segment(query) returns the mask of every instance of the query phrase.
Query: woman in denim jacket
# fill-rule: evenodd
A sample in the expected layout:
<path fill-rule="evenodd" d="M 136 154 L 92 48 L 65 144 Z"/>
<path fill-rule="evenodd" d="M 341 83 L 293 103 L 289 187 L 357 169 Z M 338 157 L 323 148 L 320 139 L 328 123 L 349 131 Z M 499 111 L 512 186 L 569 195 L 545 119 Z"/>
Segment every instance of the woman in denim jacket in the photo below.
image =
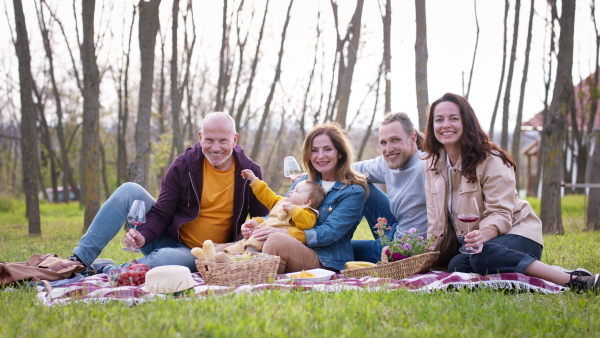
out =
<path fill-rule="evenodd" d="M 298 179 L 289 190 L 293 190 L 298 183 L 305 180 L 313 181 L 321 185 L 328 194 L 318 210 L 319 214 L 315 227 L 304 231 L 294 227 L 283 229 L 271 227 L 255 228 L 250 221 L 242 225 L 242 232 L 245 237 L 251 235 L 259 241 L 264 241 L 263 252 L 281 257 L 278 273 L 284 273 L 316 268 L 324 268 L 332 270 L 343 270 L 345 262 L 354 260 L 351 239 L 356 228 L 362 217 L 362 209 L 368 193 L 367 182 L 365 176 L 353 170 L 350 165 L 355 161 L 353 149 L 344 131 L 335 122 L 315 127 L 305 138 L 302 150 L 302 165 L 307 173 Z"/>

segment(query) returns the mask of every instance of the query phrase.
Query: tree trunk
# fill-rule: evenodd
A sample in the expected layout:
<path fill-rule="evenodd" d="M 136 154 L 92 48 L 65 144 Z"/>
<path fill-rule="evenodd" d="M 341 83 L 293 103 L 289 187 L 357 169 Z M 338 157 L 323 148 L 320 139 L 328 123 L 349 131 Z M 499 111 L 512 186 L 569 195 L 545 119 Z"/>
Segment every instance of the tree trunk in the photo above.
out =
<path fill-rule="evenodd" d="M 385 88 L 385 108 L 384 112 L 387 113 L 391 112 L 391 82 L 392 78 L 391 73 L 391 17 L 392 13 L 391 0 L 385 0 L 385 13 L 382 17 L 383 27 L 383 51 Z M 425 9 L 425 0 L 422 0 L 423 4 L 423 12 Z M 425 44 L 425 53 L 427 53 L 426 46 L 426 41 Z M 417 33 L 417 38 L 419 38 L 419 33 Z M 420 17 L 418 13 L 416 17 Z M 425 33 L 425 39 L 426 37 L 426 31 Z M 417 28 L 418 30 L 418 23 Z M 426 83 L 426 76 L 425 81 Z"/>
<path fill-rule="evenodd" d="M 107 200 L 110 196 L 109 185 L 108 181 L 107 168 L 106 158 L 105 153 L 104 146 L 101 141 L 100 144 L 101 166 L 101 175 L 102 183 L 104 190 L 104 199 Z M 65 199 L 67 199 L 67 193 L 68 193 L 65 189 Z"/>
<path fill-rule="evenodd" d="M 62 102 L 55 76 L 54 68 L 53 55 L 49 37 L 49 33 L 44 19 L 42 6 L 39 7 L 40 17 L 39 23 L 45 51 L 48 62 L 48 72 L 52 86 L 57 118 L 56 125 L 56 132 L 60 149 L 61 164 L 63 175 L 62 186 L 63 184 L 63 189 L 68 190 L 69 185 L 78 201 L 80 197 L 80 193 L 78 185 L 74 179 L 67 148 L 64 133 L 62 106 Z M 70 198 L 64 198 L 64 203 L 70 203 Z M 46 2 L 43 3 L 47 6 Z"/>
<path fill-rule="evenodd" d="M 173 134 L 173 145 L 177 154 L 182 153 L 184 149 L 183 140 L 180 123 L 180 113 L 181 111 L 179 86 L 178 81 L 178 37 L 177 33 L 178 29 L 179 5 L 179 0 L 174 0 L 172 10 L 172 52 L 170 65 L 171 65 L 170 73 L 171 103 L 172 126 Z"/>
<path fill-rule="evenodd" d="M 415 0 L 416 16 L 416 30 L 415 53 L 416 62 L 415 65 L 416 90 L 417 100 L 417 105 L 419 120 L 419 128 L 422 132 L 425 127 L 427 120 L 428 93 L 427 74 L 428 50 L 427 52 L 426 11 L 425 0 Z"/>
<path fill-rule="evenodd" d="M 290 0 L 290 3 L 287 10 L 286 18 L 281 36 L 281 40 L 280 47 L 278 55 L 278 63 L 276 67 L 275 76 L 270 89 L 265 105 L 263 113 L 257 132 L 254 142 L 250 157 L 257 160 L 260 150 L 262 149 L 264 150 L 262 143 L 263 133 L 266 121 L 269 116 L 270 112 L 270 108 L 276 87 L 279 81 L 281 73 L 281 66 L 283 57 L 285 40 L 288 26 L 290 19 L 290 14 L 291 10 L 294 0 Z"/>
<path fill-rule="evenodd" d="M 242 0 L 236 12 L 236 23 L 237 49 L 239 53 L 239 60 L 234 87 L 234 92 L 229 111 L 229 115 L 235 118 L 235 113 L 234 111 L 236 106 L 237 96 L 239 91 L 240 81 L 242 74 L 243 70 L 245 49 L 247 41 L 249 34 L 249 30 L 246 31 L 244 36 L 242 37 L 240 21 L 240 13 L 242 13 L 244 1 Z M 251 23 L 254 16 L 254 11 L 252 11 L 250 22 Z"/>
<path fill-rule="evenodd" d="M 474 13 L 476 25 L 476 38 L 472 61 L 467 88 L 466 95 L 465 93 L 465 98 L 468 100 L 472 83 L 472 80 L 474 68 L 478 46 L 480 31 L 477 12 L 476 6 L 477 0 L 474 0 Z"/>
<path fill-rule="evenodd" d="M 548 53 L 548 73 L 544 85 L 544 108 L 542 113 L 544 124 L 548 118 L 550 85 L 552 80 L 552 71 L 553 67 L 552 64 L 553 56 L 555 53 L 555 22 L 559 19 L 557 18 L 556 3 L 554 2 L 549 2 L 548 5 L 550 13 L 550 47 Z M 535 184 L 534 190 L 537 196 L 539 194 L 540 189 L 539 189 L 542 179 L 543 162 L 541 158 L 541 155 L 545 146 L 546 135 L 543 131 L 540 135 L 540 139 L 538 152 L 537 171 L 537 178 Z"/>
<path fill-rule="evenodd" d="M 345 128 L 348 108 L 351 92 L 352 80 L 358 52 L 360 39 L 362 14 L 364 0 L 357 0 L 356 8 L 349 25 L 344 41 L 348 41 L 347 54 L 347 67 L 340 59 L 340 66 L 338 88 L 338 105 L 335 120 L 343 128 Z M 339 56 L 344 59 L 343 52 Z"/>
<path fill-rule="evenodd" d="M 237 109 L 237 112 L 235 116 L 235 120 L 236 126 L 240 126 L 242 115 L 246 107 L 248 101 L 252 92 L 254 79 L 255 79 L 257 64 L 258 64 L 260 48 L 263 37 L 264 31 L 268 10 L 269 0 L 267 0 L 266 3 L 258 39 L 253 60 L 251 67 L 250 79 L 249 77 L 246 91 L 241 103 L 240 104 Z"/>
<path fill-rule="evenodd" d="M 585 136 L 586 131 L 585 130 L 586 114 L 579 114 L 578 113 L 576 107 L 576 97 L 578 98 L 583 111 L 585 111 L 585 103 L 586 95 L 583 91 L 584 86 L 584 82 L 580 75 L 580 82 L 581 86 L 578 93 L 574 93 L 572 97 L 572 102 L 569 116 L 571 119 L 571 133 L 569 133 L 567 138 L 571 151 L 572 154 L 570 163 L 571 167 L 571 172 L 565 178 L 565 182 L 573 183 L 573 171 L 575 171 L 575 178 L 574 183 L 584 183 L 585 181 L 588 154 L 587 147 L 587 142 Z M 569 190 L 565 189 L 565 193 L 581 194 L 585 194 L 585 188 L 570 188 Z M 581 121 L 577 120 L 578 114 L 581 117 Z"/>
<path fill-rule="evenodd" d="M 309 98 L 312 85 L 318 60 L 318 56 L 319 44 L 321 40 L 321 30 L 319 25 L 320 17 L 320 11 L 318 11 L 317 20 L 316 34 L 315 45 L 315 49 L 312 67 L 311 72 L 309 76 L 309 81 L 305 92 L 299 125 L 302 137 L 303 139 L 306 135 L 305 124 L 306 120 L 306 116 L 309 104 Z"/>
<path fill-rule="evenodd" d="M 494 108 L 492 115 L 489 132 L 490 140 L 493 141 L 494 127 L 501 95 L 502 91 L 503 84 L 505 71 L 506 61 L 507 32 L 507 26 L 509 7 L 509 1 L 505 0 L 504 26 L 503 54 L 502 55 L 502 66 L 501 73 L 500 82 Z"/>
<path fill-rule="evenodd" d="M 386 71 L 380 66 L 380 71 L 378 75 L 377 82 L 377 87 L 375 97 L 375 101 L 373 111 L 370 122 L 366 130 L 360 145 L 357 157 L 356 157 L 358 161 L 362 160 L 363 154 L 367 143 L 371 135 L 375 117 L 377 114 L 378 105 L 379 97 L 380 85 L 382 72 Z M 383 61 L 382 66 L 384 65 L 386 61 Z"/>
<path fill-rule="evenodd" d="M 229 43 L 227 19 L 228 1 L 224 0 L 223 2 L 222 21 L 222 34 L 220 54 L 219 63 L 219 76 L 217 86 L 217 93 L 216 98 L 215 111 L 223 111 L 225 104 L 226 88 L 225 84 L 227 81 L 226 77 L 228 76 L 227 66 L 228 64 L 228 54 L 227 52 Z"/>
<path fill-rule="evenodd" d="M 560 22 L 559 52 L 557 58 L 557 72 L 553 94 L 552 102 L 544 128 L 546 135 L 546 145 L 543 149 L 542 157 L 543 165 L 543 173 L 541 207 L 541 218 L 543 225 L 543 232 L 549 234 L 564 234 L 562 221 L 561 204 L 561 194 L 562 164 L 564 160 L 564 146 L 567 130 L 567 115 L 570 108 L 573 87 L 571 74 L 573 62 L 573 43 L 575 12 L 575 1 L 563 1 Z"/>
<path fill-rule="evenodd" d="M 600 98 L 600 90 L 599 86 L 600 78 L 600 69 L 598 68 L 600 61 L 600 35 L 596 21 L 595 10 L 595 1 L 591 1 L 591 17 L 594 24 L 595 36 L 595 56 L 594 65 L 595 71 L 592 77 L 592 82 L 589 86 L 589 97 L 590 105 L 589 118 L 587 126 L 587 133 L 583 143 L 587 145 L 585 150 L 594 148 L 593 143 L 595 141 L 595 159 L 592 155 L 586 165 L 592 168 L 592 160 L 596 164 L 593 170 L 586 168 L 589 178 L 585 181 L 592 183 L 593 178 L 595 183 L 600 183 L 599 175 L 600 155 L 600 133 L 598 129 L 594 130 L 594 124 L 598 109 L 598 101 Z M 600 188 L 591 188 L 588 202 L 588 206 L 593 205 L 595 206 L 600 205 Z M 590 211 L 588 207 L 588 229 L 600 230 L 600 210 L 595 210 L 594 222 L 590 223 Z M 593 226 L 589 227 L 591 223 Z"/>
<path fill-rule="evenodd" d="M 139 5 L 139 41 L 141 61 L 141 72 L 139 89 L 138 112 L 135 133 L 136 153 L 135 162 L 129 165 L 129 174 L 130 180 L 146 187 L 148 177 L 150 149 L 150 122 L 152 102 L 155 49 L 156 41 L 156 37 L 159 25 L 159 10 L 160 0 L 152 0 L 148 2 L 144 0 L 140 0 Z"/>
<path fill-rule="evenodd" d="M 161 59 L 160 68 L 159 91 L 158 118 L 159 131 L 160 135 L 164 134 L 166 132 L 165 123 L 165 108 L 164 110 L 165 102 L 165 89 L 166 85 L 165 72 L 164 70 L 165 66 L 165 39 L 162 33 L 160 34 L 161 40 Z"/>
<path fill-rule="evenodd" d="M 600 128 L 597 128 L 590 133 L 590 147 L 591 151 L 587 170 L 587 182 L 593 184 L 600 184 Z M 600 230 L 600 208 L 597 207 L 600 206 L 600 188 L 589 188 L 589 192 L 587 212 L 587 219 L 585 229 L 590 230 Z"/>
<path fill-rule="evenodd" d="M 117 185 L 120 186 L 121 184 L 129 179 L 127 165 L 128 167 L 128 154 L 127 150 L 126 137 L 128 129 L 129 111 L 129 89 L 128 91 L 129 70 L 131 55 L 131 43 L 132 35 L 136 14 L 136 7 L 133 6 L 132 20 L 130 25 L 127 49 L 125 53 L 125 65 L 119 77 L 119 93 L 124 93 L 119 96 L 120 100 L 119 109 L 119 117 L 117 123 L 117 161 L 116 165 L 117 177 Z"/>
<path fill-rule="evenodd" d="M 517 112 L 516 123 L 513 135 L 512 154 L 516 162 L 518 168 L 519 168 L 521 133 L 521 127 L 525 94 L 525 91 L 527 80 L 532 34 L 532 30 L 534 10 L 534 0 L 531 0 L 530 9 L 527 40 L 526 44 L 524 66 L 520 90 L 518 110 Z M 517 169 L 516 176 L 516 181 L 517 189 L 519 189 L 519 172 Z"/>
<path fill-rule="evenodd" d="M 195 24 L 192 8 L 192 3 L 188 1 L 188 5 L 186 11 L 183 15 L 184 31 L 184 45 L 185 59 L 182 63 L 182 68 L 185 68 L 185 72 L 183 76 L 183 80 L 181 84 L 178 84 L 178 93 L 177 97 L 178 101 L 176 103 L 180 112 L 181 112 L 181 107 L 183 100 L 184 94 L 187 93 L 188 113 L 186 117 L 186 124 L 182 130 L 181 134 L 182 142 L 182 147 L 179 151 L 181 154 L 184 150 L 184 144 L 183 140 L 186 134 L 186 130 L 185 126 L 189 125 L 191 131 L 191 123 L 189 123 L 191 119 L 191 111 L 190 106 L 193 99 L 192 91 L 190 91 L 189 85 L 191 62 L 191 58 L 196 41 Z M 187 20 L 191 13 L 192 29 L 192 41 L 190 42 L 188 37 Z"/>
<path fill-rule="evenodd" d="M 99 121 L 99 96 L 100 78 L 96 60 L 94 37 L 94 28 L 95 0 L 82 0 L 82 19 L 83 39 L 80 49 L 81 59 L 84 79 L 83 84 L 83 116 L 82 139 L 81 155 L 82 169 L 82 198 L 81 202 L 85 208 L 83 229 L 83 233 L 85 233 L 100 207 L 100 175 L 99 170 L 100 166 Z"/>
<path fill-rule="evenodd" d="M 515 12 L 513 34 L 513 38 L 510 57 L 509 68 L 504 96 L 503 106 L 502 127 L 501 136 L 501 140 L 500 144 L 503 149 L 508 149 L 508 130 L 509 110 L 510 96 L 512 84 L 512 80 L 514 71 L 514 66 L 516 58 L 516 51 L 517 47 L 519 26 L 520 18 L 520 0 L 516 0 L 515 5 Z M 518 154 L 513 154 L 513 156 L 518 156 Z"/>
<path fill-rule="evenodd" d="M 36 98 L 35 106 L 37 107 L 37 111 L 39 115 L 39 133 L 41 137 L 41 141 L 46 149 L 48 159 L 47 160 L 50 165 L 50 174 L 53 197 L 51 202 L 58 203 L 59 199 L 57 183 L 57 174 L 55 162 L 56 162 L 56 155 L 52 147 L 52 143 L 49 128 L 45 114 L 44 100 L 41 93 L 37 90 L 35 83 L 32 82 L 33 91 Z M 46 192 L 42 174 L 41 173 L 41 167 L 44 166 L 44 154 L 42 150 L 42 161 L 39 172 L 40 188 L 45 199 L 49 201 L 49 197 Z M 67 191 L 66 186 L 64 191 Z"/>

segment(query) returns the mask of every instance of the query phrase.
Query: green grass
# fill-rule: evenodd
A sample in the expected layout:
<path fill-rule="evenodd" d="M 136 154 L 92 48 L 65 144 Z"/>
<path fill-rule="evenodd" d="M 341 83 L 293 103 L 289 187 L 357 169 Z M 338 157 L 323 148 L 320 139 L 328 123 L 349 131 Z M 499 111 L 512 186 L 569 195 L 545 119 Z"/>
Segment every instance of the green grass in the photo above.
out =
<path fill-rule="evenodd" d="M 19 289 L 9 292 L 0 292 L 0 337 L 69 336 L 228 336 L 246 336 L 255 335 L 283 337 L 322 336 L 346 337 L 385 336 L 563 336 L 596 335 L 600 326 L 600 296 L 568 293 L 562 295 L 516 294 L 487 290 L 415 294 L 404 290 L 375 292 L 307 293 L 266 292 L 261 294 L 217 296 L 186 301 L 169 300 L 145 303 L 133 308 L 117 301 L 104 304 L 73 304 L 48 308 L 37 301 L 35 290 Z M 77 204 L 61 205 L 41 204 L 42 237 L 28 238 L 23 203 L 0 197 L 0 261 L 25 261 L 31 254 L 52 252 L 64 257 L 70 255 L 81 234 L 82 211 Z M 583 198 L 579 196 L 568 196 L 562 200 L 566 236 L 545 236 L 544 262 L 569 267 L 579 266 L 598 272 L 600 265 L 600 232 L 583 232 Z M 120 238 L 115 238 L 101 255 L 119 262 L 128 261 L 136 256 L 120 251 Z M 366 224 L 361 223 L 355 234 L 355 238 L 370 238 L 370 232 Z M 532 200 L 535 209 L 539 201 Z"/>

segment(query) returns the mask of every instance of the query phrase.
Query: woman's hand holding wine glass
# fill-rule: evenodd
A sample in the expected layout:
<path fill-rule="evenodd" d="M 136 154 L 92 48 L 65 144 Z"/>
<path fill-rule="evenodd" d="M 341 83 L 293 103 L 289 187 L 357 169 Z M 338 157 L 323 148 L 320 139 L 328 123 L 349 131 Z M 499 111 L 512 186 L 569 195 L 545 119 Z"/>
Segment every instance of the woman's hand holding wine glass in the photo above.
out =
<path fill-rule="evenodd" d="M 464 238 L 464 243 L 459 250 L 461 253 L 468 254 L 476 254 L 481 252 L 482 248 L 478 243 L 482 241 L 481 232 L 478 230 L 470 231 L 470 224 L 477 221 L 479 218 L 479 212 L 475 198 L 473 194 L 469 194 L 462 196 L 459 207 L 458 220 L 467 224 L 467 234 Z"/>

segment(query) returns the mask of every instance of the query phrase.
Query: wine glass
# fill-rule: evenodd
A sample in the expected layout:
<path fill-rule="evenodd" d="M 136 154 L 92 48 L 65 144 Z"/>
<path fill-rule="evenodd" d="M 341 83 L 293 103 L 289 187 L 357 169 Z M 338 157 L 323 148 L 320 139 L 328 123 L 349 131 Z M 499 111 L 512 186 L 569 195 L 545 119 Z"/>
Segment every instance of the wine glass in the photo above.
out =
<path fill-rule="evenodd" d="M 134 200 L 130 209 L 127 215 L 127 222 L 133 225 L 135 231 L 137 230 L 137 226 L 146 223 L 146 213 L 145 202 L 142 200 Z M 127 252 L 134 253 L 139 253 L 141 250 L 131 247 L 124 247 L 123 250 Z"/>
<path fill-rule="evenodd" d="M 458 220 L 462 222 L 467 224 L 467 233 L 470 232 L 470 223 L 475 222 L 479 219 L 479 212 L 475 198 L 473 194 L 469 194 L 462 197 L 459 205 L 459 209 Z M 468 247 L 463 243 L 459 250 L 461 253 L 468 254 L 474 254 L 478 252 L 479 248 L 478 246 Z"/>
<path fill-rule="evenodd" d="M 288 178 L 290 178 L 301 173 L 301 170 L 299 165 L 294 156 L 286 156 L 284 160 L 284 176 Z"/>

